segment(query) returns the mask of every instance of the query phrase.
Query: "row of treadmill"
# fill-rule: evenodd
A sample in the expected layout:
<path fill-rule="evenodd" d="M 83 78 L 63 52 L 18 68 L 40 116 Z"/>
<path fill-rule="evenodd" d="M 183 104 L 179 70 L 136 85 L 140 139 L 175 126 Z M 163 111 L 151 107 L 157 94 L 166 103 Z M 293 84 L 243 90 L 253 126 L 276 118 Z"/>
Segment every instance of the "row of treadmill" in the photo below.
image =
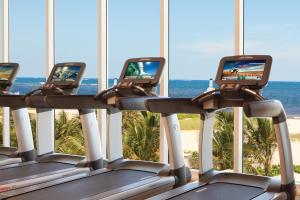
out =
<path fill-rule="evenodd" d="M 15 63 L 0 63 L 0 107 L 10 107 L 15 126 L 18 148 L 0 147 L 0 199 L 23 200 L 32 199 L 61 199 L 65 200 L 84 199 L 90 200 L 103 199 L 165 199 L 236 200 L 295 199 L 295 185 L 291 149 L 285 111 L 281 103 L 276 100 L 267 100 L 261 95 L 261 91 L 268 82 L 272 61 L 272 57 L 265 55 L 223 57 L 220 62 L 215 81 L 217 88 L 213 90 L 204 92 L 193 98 L 180 98 L 160 97 L 156 91 L 164 66 L 164 58 L 154 57 L 127 59 L 117 83 L 110 88 L 103 91 L 96 95 L 76 95 L 86 67 L 84 63 L 77 62 L 56 64 L 46 82 L 40 87 L 24 95 L 13 95 L 10 91 L 20 66 Z M 248 117 L 264 117 L 271 118 L 275 130 L 280 160 L 280 167 L 281 177 L 266 177 L 214 170 L 212 148 L 214 117 L 215 112 L 232 107 L 243 107 L 244 114 Z M 86 157 L 49 152 L 40 154 L 35 148 L 29 116 L 27 108 L 36 108 L 38 113 L 53 109 L 78 109 L 85 142 Z M 161 114 L 162 127 L 164 127 L 169 151 L 169 164 L 144 161 L 123 159 L 122 146 L 122 128 L 116 124 L 121 123 L 123 111 L 149 111 Z M 191 172 L 185 165 L 181 139 L 180 125 L 176 113 L 191 113 L 200 115 L 199 146 L 199 177 L 197 182 L 190 182 Z M 96 111 L 102 109 L 107 110 L 106 152 L 103 156 Z M 48 134 L 46 129 L 43 134 Z"/>

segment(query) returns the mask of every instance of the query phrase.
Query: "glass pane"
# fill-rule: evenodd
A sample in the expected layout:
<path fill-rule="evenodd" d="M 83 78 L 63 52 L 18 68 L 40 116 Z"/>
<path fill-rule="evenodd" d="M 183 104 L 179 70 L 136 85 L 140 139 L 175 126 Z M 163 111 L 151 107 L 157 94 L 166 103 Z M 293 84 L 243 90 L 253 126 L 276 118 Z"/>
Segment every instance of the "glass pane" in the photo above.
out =
<path fill-rule="evenodd" d="M 45 66 L 46 60 L 45 56 L 46 52 L 46 47 L 45 38 L 46 34 L 45 29 L 46 29 L 45 24 L 46 20 L 45 15 L 45 1 L 29 0 L 25 1 L 19 0 L 10 0 L 10 7 L 10 62 L 17 62 L 20 66 L 17 78 L 12 88 L 12 91 L 17 93 L 24 94 L 40 86 L 45 80 L 45 72 L 46 68 Z M 29 109 L 33 134 L 35 135 L 35 123 L 36 113 L 35 109 Z M 11 117 L 11 145 L 16 147 L 15 127 Z"/>
<path fill-rule="evenodd" d="M 10 61 L 19 63 L 20 67 L 15 84 L 12 90 L 19 93 L 24 94 L 40 86 L 40 85 L 45 79 L 45 73 L 46 69 L 45 65 L 46 61 L 46 45 L 45 38 L 46 40 L 45 24 L 46 20 L 45 15 L 45 1 L 29 0 L 25 1 L 19 0 L 11 0 L 10 3 Z"/>
<path fill-rule="evenodd" d="M 288 123 L 292 147 L 295 172 L 300 173 L 300 158 L 297 154 L 300 148 L 300 120 L 299 122 L 300 111 L 299 107 L 300 103 L 300 89 L 299 74 L 300 70 L 296 63 L 298 63 L 298 58 L 300 54 L 300 41 L 299 37 L 300 31 L 300 24 L 299 20 L 300 16 L 299 10 L 300 6 L 300 2 L 295 0 L 289 1 L 289 3 L 283 2 L 284 1 L 275 3 L 270 0 L 246 0 L 245 5 L 245 54 L 270 54 L 273 58 L 272 72 L 270 77 L 270 81 L 263 93 L 267 98 L 280 100 L 284 105 L 288 118 Z M 248 159 L 256 169 L 255 173 L 269 175 L 279 175 L 279 165 L 278 153 L 275 140 L 269 135 L 268 146 L 264 143 L 265 148 L 269 148 L 270 152 L 262 155 L 260 159 L 269 160 L 265 165 L 258 164 L 259 160 Z M 297 180 L 300 180 L 300 175 L 295 173 Z M 263 133 L 266 138 L 268 138 L 268 133 Z M 261 133 L 264 129 L 259 129 Z M 259 154 L 259 151 L 253 152 Z M 263 146 L 258 147 L 263 149 Z"/>
<path fill-rule="evenodd" d="M 159 56 L 159 34 L 160 22 L 159 18 L 160 10 L 159 5 L 159 0 L 133 0 L 129 1 L 109 0 L 109 17 L 108 15 L 109 22 L 108 26 L 109 38 L 109 60 L 108 69 L 109 85 L 113 85 L 113 79 L 119 78 L 122 69 L 125 61 L 129 58 L 144 57 L 152 57 Z M 123 152 L 125 158 L 158 161 L 159 155 L 159 115 L 151 113 L 131 112 L 123 112 Z M 144 144 L 137 136 L 139 133 L 143 138 L 150 137 Z M 151 128 L 147 128 L 149 120 L 153 120 Z"/>
<path fill-rule="evenodd" d="M 170 2 L 170 66 L 169 95 L 172 97 L 193 97 L 205 91 L 209 86 L 209 78 L 214 79 L 218 68 L 219 60 L 224 56 L 234 54 L 234 1 L 221 0 L 208 1 L 200 0 L 190 0 L 186 1 L 174 0 Z M 183 114 L 178 115 L 182 131 L 182 141 L 185 152 L 187 163 L 191 168 L 198 168 L 198 145 L 199 123 L 200 120 L 199 115 Z M 216 168 L 223 169 L 232 168 L 232 164 L 226 167 L 220 167 L 216 164 L 221 155 L 214 150 L 214 156 L 218 159 L 214 161 Z M 232 120 L 230 125 L 234 126 Z"/>
<path fill-rule="evenodd" d="M 98 94 L 98 21 L 98 0 L 92 0 L 88 1 L 84 0 L 57 0 L 55 3 L 55 63 L 68 62 L 82 62 L 86 63 L 86 68 L 83 80 L 78 92 L 80 94 Z M 85 150 L 84 141 L 81 124 L 79 119 L 78 110 L 61 110 L 55 109 L 55 151 L 58 152 L 70 154 L 85 155 Z"/>
<path fill-rule="evenodd" d="M 97 94 L 98 90 L 97 80 L 98 72 L 98 1 L 96 0 L 57 0 L 55 3 L 55 63 L 64 62 L 82 62 L 86 63 L 86 68 L 83 81 L 78 92 L 80 94 Z"/>
<path fill-rule="evenodd" d="M 108 23 L 109 45 L 109 57 L 108 76 L 110 80 L 110 86 L 112 83 L 111 79 L 119 78 L 122 69 L 125 61 L 129 58 L 159 56 L 159 35 L 160 21 L 159 17 L 160 15 L 159 0 L 134 0 L 128 1 L 110 0 L 108 6 L 109 10 L 108 13 L 109 25 Z"/>

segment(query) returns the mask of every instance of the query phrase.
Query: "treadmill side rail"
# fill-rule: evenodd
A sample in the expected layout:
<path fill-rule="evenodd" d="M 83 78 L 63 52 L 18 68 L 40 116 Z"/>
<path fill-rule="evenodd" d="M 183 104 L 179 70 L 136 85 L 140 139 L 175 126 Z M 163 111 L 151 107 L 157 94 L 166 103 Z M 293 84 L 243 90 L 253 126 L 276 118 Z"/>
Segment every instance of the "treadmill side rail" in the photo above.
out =
<path fill-rule="evenodd" d="M 174 189 L 164 193 L 162 193 L 147 199 L 148 200 L 166 200 L 184 193 L 197 188 L 200 187 L 204 186 L 207 183 L 202 183 L 198 181 L 194 181 L 194 182 L 189 183 L 180 187 Z"/>
<path fill-rule="evenodd" d="M 260 196 L 254 198 L 253 200 L 267 200 L 265 199 L 274 200 L 283 200 L 287 199 L 287 197 L 286 193 L 280 192 L 282 193 L 274 193 L 270 192 L 266 192 L 261 195 L 258 195 Z"/>
<path fill-rule="evenodd" d="M 86 198 L 83 199 L 86 200 L 92 200 L 105 199 L 114 200 L 125 199 L 129 198 L 134 197 L 138 199 L 144 199 L 148 197 L 147 194 L 150 195 L 151 191 L 157 191 L 154 195 L 159 193 L 160 192 L 166 191 L 174 187 L 175 182 L 175 178 L 171 176 L 166 177 L 164 176 L 155 176 L 157 177 L 150 178 L 137 182 L 118 188 Z M 157 190 L 164 190 L 158 192 Z M 139 198 L 137 196 L 138 194 Z"/>
<path fill-rule="evenodd" d="M 27 187 L 20 188 L 18 189 L 0 193 L 0 199 L 2 199 L 14 196 L 23 194 L 29 192 L 34 192 L 34 191 L 53 186 L 69 182 L 79 179 L 87 177 L 92 175 L 104 173 L 109 171 L 111 170 L 105 169 L 101 169 L 92 171 L 91 172 L 89 168 L 82 168 L 80 169 L 75 169 L 73 175 L 71 171 L 70 174 L 67 174 L 61 178 L 56 179 L 42 183 L 36 185 L 32 185 Z"/>
<path fill-rule="evenodd" d="M 22 161 L 22 159 L 20 158 L 7 158 L 9 159 L 1 160 L 0 162 L 0 166 L 9 165 L 19 163 L 23 162 Z"/>
<path fill-rule="evenodd" d="M 0 190 L 1 192 L 18 189 L 20 188 L 27 187 L 31 185 L 34 185 L 61 178 L 66 176 L 75 174 L 85 172 L 90 169 L 86 168 L 77 169 L 75 168 L 71 168 L 69 169 L 65 169 L 57 171 L 40 174 L 35 175 L 22 178 L 18 179 L 14 179 L 3 182 L 0 183 Z"/>

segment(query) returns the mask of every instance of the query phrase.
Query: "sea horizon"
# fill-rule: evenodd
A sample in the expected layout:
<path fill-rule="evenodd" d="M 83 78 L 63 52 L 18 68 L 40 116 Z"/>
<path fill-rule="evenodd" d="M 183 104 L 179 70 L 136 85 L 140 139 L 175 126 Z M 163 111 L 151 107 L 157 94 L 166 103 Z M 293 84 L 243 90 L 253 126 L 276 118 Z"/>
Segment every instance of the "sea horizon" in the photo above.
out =
<path fill-rule="evenodd" d="M 171 82 L 171 80 L 188 81 L 209 81 L 209 78 L 204 80 L 205 79 L 180 79 L 174 78 L 176 79 L 170 79 Z M 36 77 L 24 76 L 20 76 L 22 77 L 17 77 L 16 80 L 19 79 L 46 79 L 46 77 Z M 286 80 L 279 81 L 277 80 L 269 80 L 269 82 L 285 82 L 300 83 L 300 81 Z M 81 79 L 84 80 L 91 79 L 98 80 L 98 78 L 92 77 L 85 77 Z M 116 78 L 108 78 L 109 80 L 113 80 L 117 78 L 118 79 L 120 77 L 116 77 Z"/>
<path fill-rule="evenodd" d="M 268 85 L 262 90 L 262 93 L 266 98 L 280 100 L 284 106 L 289 117 L 300 117 L 300 91 L 300 82 L 294 81 L 269 81 Z M 198 95 L 206 90 L 209 84 L 209 80 L 199 80 L 177 79 L 170 79 L 169 84 L 169 97 L 193 97 Z M 32 90 L 37 88 L 46 81 L 46 78 L 40 77 L 17 77 L 11 89 L 12 92 L 16 92 L 20 94 L 26 94 Z M 78 91 L 78 94 L 98 94 L 98 87 L 97 78 L 83 78 L 81 85 Z M 108 87 L 112 86 L 115 78 L 110 78 L 108 81 Z"/>

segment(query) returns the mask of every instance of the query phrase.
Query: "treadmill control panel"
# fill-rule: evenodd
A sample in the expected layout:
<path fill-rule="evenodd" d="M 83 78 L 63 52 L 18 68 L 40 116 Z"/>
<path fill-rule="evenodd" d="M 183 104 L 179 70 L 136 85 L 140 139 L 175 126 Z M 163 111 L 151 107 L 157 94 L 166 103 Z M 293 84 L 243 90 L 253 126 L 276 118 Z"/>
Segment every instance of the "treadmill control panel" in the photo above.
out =
<path fill-rule="evenodd" d="M 19 67 L 19 64 L 15 63 L 0 63 L 0 92 L 4 93 L 8 91 L 9 91 L 10 86 L 12 85 L 16 77 L 17 72 Z"/>
<path fill-rule="evenodd" d="M 55 65 L 52 70 L 44 86 L 43 87 L 44 92 L 46 91 L 47 94 L 51 93 L 51 91 L 55 93 L 56 94 L 62 93 L 62 89 L 66 94 L 72 94 L 76 93 L 82 79 L 83 74 L 85 69 L 85 63 L 78 62 L 74 62 L 72 63 L 60 63 Z"/>
<path fill-rule="evenodd" d="M 155 93 L 155 88 L 158 84 L 164 67 L 165 59 L 161 57 L 149 57 L 145 58 L 133 58 L 126 61 L 120 76 L 118 83 L 112 87 L 105 90 L 99 93 L 95 98 L 100 99 L 110 105 L 117 105 L 117 97 L 134 97 L 141 96 L 145 97 L 150 96 L 157 96 L 156 91 Z"/>
<path fill-rule="evenodd" d="M 126 61 L 119 79 L 119 83 L 124 84 L 130 82 L 136 85 L 138 85 L 142 87 L 152 87 L 156 86 L 159 82 L 163 69 L 165 61 L 165 59 L 161 57 L 151 57 L 147 58 L 137 58 L 129 59 Z"/>
<path fill-rule="evenodd" d="M 245 102 L 256 101 L 260 101 L 265 99 L 261 94 L 261 89 L 266 86 L 268 82 L 272 61 L 272 57 L 267 55 L 245 55 L 243 56 L 235 56 L 225 57 L 221 59 L 216 77 L 216 84 L 220 87 L 215 89 L 201 94 L 192 99 L 193 103 L 201 104 L 203 109 L 208 110 L 215 110 L 221 107 L 237 107 L 242 106 Z"/>
<path fill-rule="evenodd" d="M 265 55 L 252 55 L 250 56 L 234 56 L 226 57 L 222 58 L 220 62 L 219 67 L 216 78 L 216 82 L 222 90 L 237 90 L 241 87 L 246 87 L 254 90 L 258 90 L 262 88 L 267 84 L 269 77 L 271 66 L 272 60 L 271 56 Z"/>

